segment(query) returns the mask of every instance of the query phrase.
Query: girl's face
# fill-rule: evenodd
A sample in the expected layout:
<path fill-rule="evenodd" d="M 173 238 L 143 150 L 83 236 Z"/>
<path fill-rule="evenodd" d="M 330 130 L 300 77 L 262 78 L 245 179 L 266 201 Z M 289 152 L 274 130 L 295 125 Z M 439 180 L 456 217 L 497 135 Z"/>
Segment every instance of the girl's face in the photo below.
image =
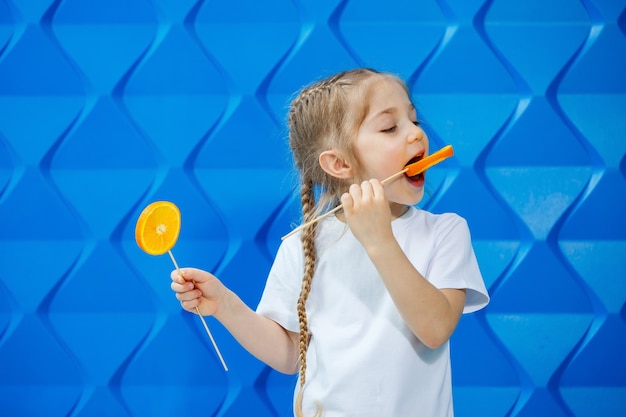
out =
<path fill-rule="evenodd" d="M 415 108 L 404 89 L 397 81 L 383 79 L 371 85 L 372 91 L 369 97 L 369 110 L 358 130 L 354 148 L 361 168 L 357 178 L 358 182 L 372 178 L 382 180 L 400 171 L 410 162 L 414 162 L 428 154 L 428 138 L 418 123 Z M 396 206 L 413 205 L 422 200 L 424 192 L 424 174 L 411 178 L 403 176 L 385 184 L 385 195 L 392 204 L 392 213 L 398 215 L 407 210 Z"/>

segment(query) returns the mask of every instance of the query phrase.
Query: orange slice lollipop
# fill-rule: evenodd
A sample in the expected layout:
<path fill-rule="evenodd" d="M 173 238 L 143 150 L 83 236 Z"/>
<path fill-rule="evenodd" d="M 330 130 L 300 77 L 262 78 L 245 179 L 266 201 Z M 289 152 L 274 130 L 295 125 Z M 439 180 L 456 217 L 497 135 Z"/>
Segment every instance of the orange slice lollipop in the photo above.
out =
<path fill-rule="evenodd" d="M 175 244 L 179 236 L 181 225 L 181 218 L 180 211 L 176 205 L 167 201 L 158 201 L 150 204 L 142 211 L 136 223 L 135 236 L 137 244 L 142 250 L 151 255 L 161 255 L 167 253 Z"/>
<path fill-rule="evenodd" d="M 143 251 L 151 255 L 161 255 L 168 253 L 179 275 L 183 277 L 182 273 L 171 251 L 171 250 L 176 243 L 181 229 L 181 216 L 180 211 L 175 204 L 167 201 L 158 201 L 150 204 L 142 211 L 137 221 L 135 231 L 135 238 L 138 245 Z M 196 313 L 200 318 L 207 333 L 225 370 L 228 371 L 227 366 L 216 343 L 204 318 L 200 312 L 198 307 L 195 307 Z"/>
<path fill-rule="evenodd" d="M 418 174 L 428 169 L 434 165 L 439 163 L 444 160 L 454 155 L 453 149 L 451 145 L 448 145 L 428 156 L 414 163 L 407 165 L 406 170 L 406 175 L 410 177 Z"/>

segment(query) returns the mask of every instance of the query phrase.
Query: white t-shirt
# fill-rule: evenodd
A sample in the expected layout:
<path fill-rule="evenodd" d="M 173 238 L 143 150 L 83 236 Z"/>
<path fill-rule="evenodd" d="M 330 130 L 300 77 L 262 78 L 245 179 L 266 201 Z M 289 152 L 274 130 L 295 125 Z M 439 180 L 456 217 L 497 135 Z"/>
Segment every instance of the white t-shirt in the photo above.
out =
<path fill-rule="evenodd" d="M 453 416 L 449 342 L 436 349 L 429 349 L 417 339 L 403 321 L 374 266 L 363 248 L 343 222 L 333 216 L 320 222 L 317 243 L 318 256 L 316 269 L 306 307 L 311 338 L 307 354 L 307 370 L 303 401 L 304 415 L 313 416 L 316 402 L 322 404 L 324 417 L 369 416 L 374 417 L 395 416 L 449 417 Z M 454 214 L 436 215 L 411 207 L 406 214 L 392 222 L 393 233 L 415 268 L 438 288 L 467 289 L 464 313 L 475 311 L 485 306 L 489 298 L 476 261 L 466 220 Z M 280 247 L 270 273 L 257 312 L 272 319 L 289 331 L 300 332 L 296 308 L 301 286 L 304 261 L 299 234 L 285 240 Z"/>

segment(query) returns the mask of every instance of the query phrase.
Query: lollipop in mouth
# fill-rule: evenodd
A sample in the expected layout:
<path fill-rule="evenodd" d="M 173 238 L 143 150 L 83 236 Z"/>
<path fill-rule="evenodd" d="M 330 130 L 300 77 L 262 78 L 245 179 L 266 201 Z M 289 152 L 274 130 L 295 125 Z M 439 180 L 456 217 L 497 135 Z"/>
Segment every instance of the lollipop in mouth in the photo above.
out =
<path fill-rule="evenodd" d="M 421 181 L 424 177 L 424 173 L 423 171 L 415 173 L 413 173 L 410 168 L 413 164 L 416 164 L 423 159 L 423 154 L 420 154 L 411 159 L 405 166 L 405 169 L 407 169 L 406 176 L 411 182 L 417 182 Z M 410 175 L 410 171 L 412 174 L 414 175 Z"/>
<path fill-rule="evenodd" d="M 410 160 L 405 167 L 405 175 L 414 180 L 419 179 L 418 177 L 423 174 L 424 171 L 446 159 L 454 155 L 453 149 L 451 145 L 447 145 L 436 152 L 425 157 L 423 155 L 419 155 Z"/>

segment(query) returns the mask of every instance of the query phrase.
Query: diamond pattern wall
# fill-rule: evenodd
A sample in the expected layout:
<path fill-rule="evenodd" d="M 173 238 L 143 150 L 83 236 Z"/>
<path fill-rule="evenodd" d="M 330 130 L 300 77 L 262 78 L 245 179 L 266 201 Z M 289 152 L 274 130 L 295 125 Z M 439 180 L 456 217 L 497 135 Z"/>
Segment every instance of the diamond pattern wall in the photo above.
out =
<path fill-rule="evenodd" d="M 626 417 L 626 11 L 625 0 L 387 0 L 286 0 L 213 2 L 201 0 L 0 0 L 0 416 L 289 416 L 294 377 L 276 373 L 246 353 L 214 319 L 207 319 L 231 370 L 225 374 L 198 320 L 180 309 L 169 288 L 170 259 L 144 255 L 134 243 L 134 223 L 143 206 L 159 198 L 176 202 L 183 214 L 183 229 L 174 251 L 180 263 L 214 271 L 249 304 L 255 307 L 281 236 L 299 221 L 294 177 L 285 139 L 285 112 L 291 94 L 310 81 L 350 67 L 368 66 L 397 73 L 408 81 L 434 148 L 451 143 L 457 156 L 431 170 L 429 192 L 421 206 L 436 212 L 455 211 L 467 218 L 492 302 L 486 310 L 463 317 L 452 343 L 455 408 L 458 417 Z"/>

